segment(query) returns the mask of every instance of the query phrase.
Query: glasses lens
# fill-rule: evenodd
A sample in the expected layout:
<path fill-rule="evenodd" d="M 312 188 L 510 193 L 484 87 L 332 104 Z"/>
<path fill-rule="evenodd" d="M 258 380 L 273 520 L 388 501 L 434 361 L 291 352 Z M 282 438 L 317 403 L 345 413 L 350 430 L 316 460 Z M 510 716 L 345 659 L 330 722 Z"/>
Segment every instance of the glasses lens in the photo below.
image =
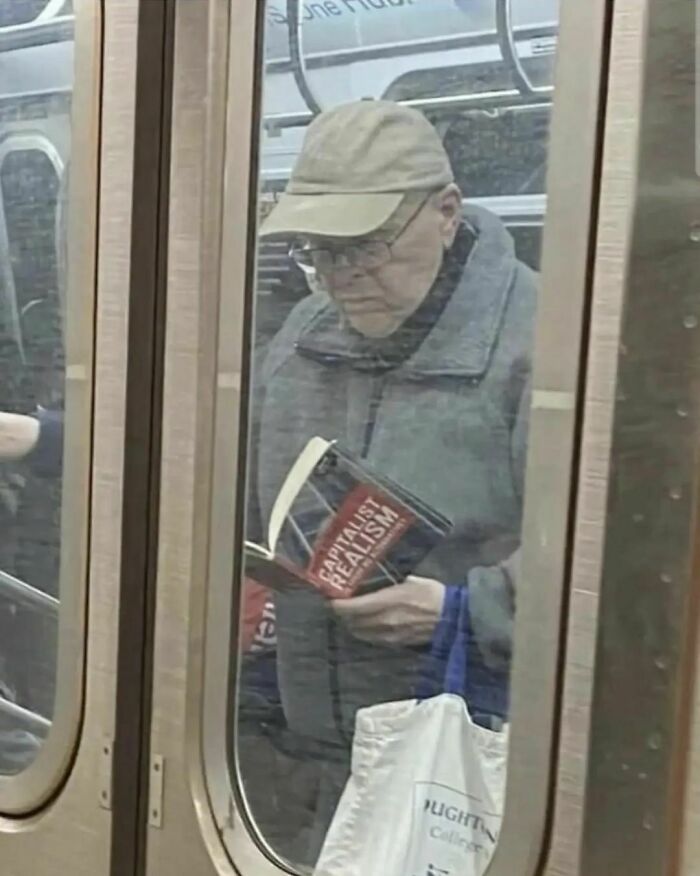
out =
<path fill-rule="evenodd" d="M 289 255 L 303 271 L 314 271 L 327 272 L 336 267 L 348 266 L 366 269 L 373 269 L 387 262 L 390 257 L 390 249 L 387 243 L 380 241 L 368 241 L 358 244 L 340 245 L 332 249 L 324 248 L 311 248 L 296 244 L 291 247 Z"/>
<path fill-rule="evenodd" d="M 327 273 L 332 270 L 337 262 L 337 253 L 328 249 L 314 249 L 310 251 L 312 259 L 313 268 L 317 271 L 323 273 Z"/>
<path fill-rule="evenodd" d="M 351 248 L 355 251 L 350 260 L 358 266 L 368 269 L 372 269 L 378 267 L 387 262 L 390 258 L 390 250 L 388 245 L 382 241 L 369 241 Z"/>

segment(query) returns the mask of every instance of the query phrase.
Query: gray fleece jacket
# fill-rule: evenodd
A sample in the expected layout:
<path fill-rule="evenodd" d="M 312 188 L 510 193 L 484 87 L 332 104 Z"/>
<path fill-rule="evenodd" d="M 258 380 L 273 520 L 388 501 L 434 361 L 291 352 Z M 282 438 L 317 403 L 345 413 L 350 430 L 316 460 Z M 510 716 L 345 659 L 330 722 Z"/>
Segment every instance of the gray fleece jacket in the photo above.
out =
<path fill-rule="evenodd" d="M 256 464 L 249 483 L 251 505 L 263 528 L 288 469 L 307 441 L 315 435 L 337 440 L 442 512 L 455 523 L 452 533 L 415 572 L 452 585 L 469 586 L 472 626 L 487 665 L 506 666 L 510 655 L 527 430 L 533 320 L 536 303 L 536 274 L 516 259 L 512 238 L 496 216 L 480 208 L 466 207 L 464 221 L 475 239 L 457 283 L 434 323 L 415 350 L 395 367 L 381 367 L 381 351 L 344 324 L 334 304 L 325 295 L 311 294 L 296 307 L 271 345 L 253 392 L 258 413 L 254 425 Z M 415 648 L 371 645 L 356 640 L 334 617 L 325 600 L 311 592 L 277 596 L 278 674 L 285 713 L 291 730 L 319 743 L 348 743 L 358 707 L 412 697 L 418 677 L 422 652 Z"/>

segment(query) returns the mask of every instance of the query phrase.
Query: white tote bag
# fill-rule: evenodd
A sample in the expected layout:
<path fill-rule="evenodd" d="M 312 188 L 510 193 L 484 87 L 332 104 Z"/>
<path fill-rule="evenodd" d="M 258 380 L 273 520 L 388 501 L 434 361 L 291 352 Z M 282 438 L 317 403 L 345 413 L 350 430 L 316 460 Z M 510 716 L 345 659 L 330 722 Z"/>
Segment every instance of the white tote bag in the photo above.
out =
<path fill-rule="evenodd" d="M 353 748 L 351 776 L 341 797 L 313 876 L 482 876 L 491 858 L 499 835 L 503 807 L 507 754 L 507 732 L 497 733 L 474 725 L 462 698 L 452 694 L 441 694 L 431 699 L 384 704 L 358 711 Z"/>

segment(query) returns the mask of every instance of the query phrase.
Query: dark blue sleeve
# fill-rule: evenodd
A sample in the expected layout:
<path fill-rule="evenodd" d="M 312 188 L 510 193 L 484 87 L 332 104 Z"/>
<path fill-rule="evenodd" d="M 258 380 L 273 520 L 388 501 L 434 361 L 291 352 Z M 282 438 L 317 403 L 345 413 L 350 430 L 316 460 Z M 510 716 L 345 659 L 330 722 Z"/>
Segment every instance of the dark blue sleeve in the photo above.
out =
<path fill-rule="evenodd" d="M 423 663 L 423 669 L 416 693 L 417 699 L 426 699 L 445 691 L 445 682 L 448 664 L 455 640 L 457 637 L 460 614 L 462 587 L 454 586 L 446 586 L 441 617 L 435 629 L 429 651 Z"/>
<path fill-rule="evenodd" d="M 508 720 L 509 700 L 509 666 L 497 669 L 486 666 L 479 649 L 471 624 L 469 606 L 470 588 L 447 586 L 442 615 L 434 635 L 429 656 L 418 693 L 418 698 L 427 698 L 444 692 L 459 695 L 465 699 L 473 720 L 478 724 L 489 727 Z"/>
<path fill-rule="evenodd" d="M 40 428 L 37 444 L 27 457 L 25 461 L 35 475 L 42 477 L 56 477 L 60 475 L 62 467 L 63 451 L 63 412 L 59 410 L 48 410 L 40 408 L 34 415 L 39 422 Z"/>

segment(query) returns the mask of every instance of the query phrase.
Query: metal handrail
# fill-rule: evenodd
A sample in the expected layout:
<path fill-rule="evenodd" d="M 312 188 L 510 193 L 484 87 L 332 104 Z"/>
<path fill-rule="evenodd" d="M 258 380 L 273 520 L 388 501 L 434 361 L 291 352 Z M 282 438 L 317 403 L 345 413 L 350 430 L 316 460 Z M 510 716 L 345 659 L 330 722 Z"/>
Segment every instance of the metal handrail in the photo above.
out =
<path fill-rule="evenodd" d="M 11 575 L 0 570 L 0 598 L 6 597 L 30 607 L 45 610 L 57 615 L 60 604 L 58 599 Z"/>
<path fill-rule="evenodd" d="M 34 20 L 36 23 L 48 21 L 55 19 L 60 11 L 66 4 L 66 0 L 49 0 L 45 7 Z"/>
<path fill-rule="evenodd" d="M 550 102 L 549 98 L 554 92 L 554 88 L 549 86 L 533 95 L 527 95 L 528 100 L 522 104 L 523 94 L 513 89 L 508 89 L 486 92 L 477 92 L 469 94 L 451 95 L 441 97 L 409 99 L 398 102 L 417 109 L 427 113 L 448 110 L 458 110 L 462 109 L 484 111 L 488 109 L 513 109 L 526 107 L 534 109 Z M 482 107 L 482 103 L 488 106 Z"/>
<path fill-rule="evenodd" d="M 392 43 L 384 43 L 348 48 L 328 50 L 319 50 L 305 55 L 304 60 L 307 70 L 348 65 L 352 63 L 431 53 L 440 53 L 489 45 L 497 41 L 497 31 L 492 29 L 428 38 L 419 38 Z M 551 23 L 539 25 L 524 25 L 513 28 L 518 41 L 556 36 L 557 29 Z M 265 69 L 267 74 L 274 74 L 291 72 L 291 59 L 287 57 L 279 57 L 266 60 Z"/>
<path fill-rule="evenodd" d="M 516 87 L 498 92 L 489 92 L 440 98 L 398 101 L 425 111 L 431 108 L 441 108 L 447 105 L 458 107 L 462 104 L 487 103 L 490 97 L 499 100 L 512 100 L 515 96 L 533 100 L 549 97 L 553 92 L 553 86 L 538 86 L 534 85 L 523 65 L 518 53 L 512 14 L 512 0 L 495 0 L 496 36 L 503 62 L 507 67 Z M 303 51 L 302 34 L 303 23 L 300 14 L 300 0 L 287 0 L 287 15 L 290 55 L 289 61 L 296 84 L 309 112 L 269 115 L 264 118 L 264 126 L 269 131 L 278 131 L 282 129 L 307 125 L 322 109 L 308 81 L 306 61 Z"/>
<path fill-rule="evenodd" d="M 442 111 L 468 111 L 481 112 L 500 109 L 534 109 L 550 103 L 554 90 L 551 85 L 539 89 L 533 94 L 523 95 L 518 89 L 505 89 L 493 91 L 454 95 L 442 97 L 399 100 L 397 103 L 415 108 L 427 113 Z M 310 113 L 288 113 L 272 114 L 264 117 L 264 124 L 269 133 L 293 127 L 303 127 L 310 123 L 314 116 Z"/>
<path fill-rule="evenodd" d="M 318 115 L 321 111 L 321 107 L 308 81 L 306 66 L 303 50 L 303 37 L 302 33 L 303 23 L 300 13 L 300 0 L 287 0 L 287 13 L 290 59 L 294 78 L 298 89 L 306 105 L 313 116 Z"/>
<path fill-rule="evenodd" d="M 523 96 L 532 97 L 547 89 L 548 93 L 552 91 L 552 87 L 534 85 L 526 71 L 518 54 L 514 31 L 512 16 L 512 0 L 496 0 L 496 26 L 499 45 L 503 61 L 508 67 L 518 90 Z"/>
<path fill-rule="evenodd" d="M 0 53 L 68 41 L 73 38 L 75 16 L 71 14 L 57 17 L 46 20 L 41 20 L 0 28 Z"/>
<path fill-rule="evenodd" d="M 32 725 L 44 735 L 50 728 L 52 722 L 43 716 L 6 699 L 0 695 L 0 713 L 19 720 L 27 724 Z"/>
<path fill-rule="evenodd" d="M 9 257 L 10 247 L 7 221 L 4 204 L 0 203 L 0 254 L 5 262 L 2 269 L 8 308 L 11 314 L 15 338 L 22 361 L 26 365 L 26 358 L 21 316 L 17 301 L 17 289 L 13 264 L 13 260 Z M 62 158 L 52 142 L 42 134 L 12 134 L 0 143 L 0 169 L 8 156 L 15 152 L 35 150 L 43 154 L 51 164 L 60 183 L 65 169 Z M 56 223 L 61 218 L 58 205 L 56 213 Z"/>

